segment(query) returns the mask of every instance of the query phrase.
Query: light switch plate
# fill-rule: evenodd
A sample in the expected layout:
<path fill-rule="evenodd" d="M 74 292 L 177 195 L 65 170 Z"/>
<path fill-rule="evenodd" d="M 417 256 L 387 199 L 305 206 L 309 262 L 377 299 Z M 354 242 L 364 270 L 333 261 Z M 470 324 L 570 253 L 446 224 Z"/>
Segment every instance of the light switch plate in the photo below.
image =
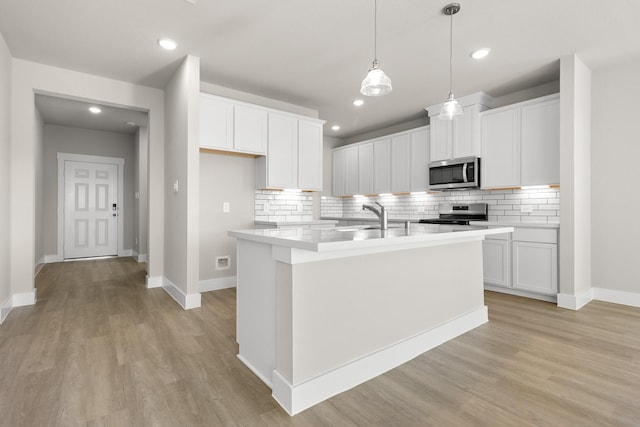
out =
<path fill-rule="evenodd" d="M 223 212 L 225 213 L 229 213 L 230 211 L 230 203 L 228 202 L 223 202 Z"/>

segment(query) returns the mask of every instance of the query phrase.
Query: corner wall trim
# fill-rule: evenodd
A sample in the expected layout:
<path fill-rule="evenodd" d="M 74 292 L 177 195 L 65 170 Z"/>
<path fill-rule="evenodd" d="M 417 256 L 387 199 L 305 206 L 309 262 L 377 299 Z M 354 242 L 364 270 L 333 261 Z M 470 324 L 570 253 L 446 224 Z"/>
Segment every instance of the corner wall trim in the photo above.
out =
<path fill-rule="evenodd" d="M 595 300 L 613 303 L 635 307 L 640 307 L 640 293 L 636 293 L 632 292 L 614 290 L 602 288 L 593 288 L 593 299 Z"/>
<path fill-rule="evenodd" d="M 319 376 L 299 384 L 291 385 L 277 370 L 273 370 L 272 387 L 272 396 L 290 415 L 294 415 L 305 410 L 316 404 L 356 386 L 413 359 L 419 355 L 475 328 L 489 321 L 487 307 L 484 306 L 458 317 L 430 330 L 426 331 L 397 344 L 366 356 Z"/>
<path fill-rule="evenodd" d="M 7 317 L 11 311 L 13 307 L 12 302 L 13 298 L 11 294 L 4 300 L 0 306 L 0 324 L 2 324 Z"/>
<path fill-rule="evenodd" d="M 163 285 L 162 286 L 167 293 L 172 296 L 174 300 L 180 304 L 185 310 L 195 308 L 201 307 L 201 297 L 200 293 L 192 294 L 186 294 L 179 288 L 168 279 L 163 276 L 162 281 Z"/>
<path fill-rule="evenodd" d="M 23 293 L 13 294 L 12 301 L 12 308 L 32 305 L 36 304 L 36 289 L 34 288 L 31 292 L 27 292 Z"/>
<path fill-rule="evenodd" d="M 163 285 L 163 280 L 162 276 L 149 276 L 147 275 L 145 279 L 145 284 L 148 289 L 162 287 Z"/>
<path fill-rule="evenodd" d="M 63 261 L 63 257 L 57 254 L 52 254 L 50 255 L 46 255 L 44 256 L 44 260 L 45 264 L 48 263 L 64 262 Z"/>
<path fill-rule="evenodd" d="M 209 279 L 199 281 L 199 292 L 205 292 L 219 290 L 229 288 L 236 287 L 237 283 L 237 276 L 228 276 L 228 277 Z"/>
<path fill-rule="evenodd" d="M 557 294 L 557 306 L 563 308 L 573 310 L 578 310 L 583 307 L 594 299 L 593 287 L 579 295 L 561 294 Z"/>
<path fill-rule="evenodd" d="M 138 263 L 140 263 L 147 262 L 148 258 L 147 254 L 138 254 L 134 256 L 134 257 Z"/>

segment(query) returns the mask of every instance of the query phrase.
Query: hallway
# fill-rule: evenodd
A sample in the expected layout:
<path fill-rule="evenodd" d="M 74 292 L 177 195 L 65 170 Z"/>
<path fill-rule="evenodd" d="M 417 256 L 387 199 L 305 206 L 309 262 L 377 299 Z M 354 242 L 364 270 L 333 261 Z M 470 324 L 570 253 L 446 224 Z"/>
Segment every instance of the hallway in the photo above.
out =
<path fill-rule="evenodd" d="M 578 312 L 560 309 L 553 304 L 490 292 L 485 293 L 491 321 L 389 372 L 291 418 L 272 399 L 270 390 L 238 360 L 235 339 L 235 289 L 203 293 L 201 308 L 185 311 L 162 289 L 144 288 L 144 265 L 127 258 L 47 264 L 37 278 L 38 301 L 35 306 L 14 309 L 0 329 L 0 426 L 242 426 L 405 426 L 600 425 L 635 426 L 640 421 L 640 309 L 595 301 Z"/>

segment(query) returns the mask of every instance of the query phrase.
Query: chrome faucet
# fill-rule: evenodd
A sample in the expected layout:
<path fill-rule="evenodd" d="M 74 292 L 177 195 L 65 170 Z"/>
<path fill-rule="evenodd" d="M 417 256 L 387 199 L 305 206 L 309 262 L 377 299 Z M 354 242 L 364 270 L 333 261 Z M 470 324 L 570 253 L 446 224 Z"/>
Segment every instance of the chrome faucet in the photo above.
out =
<path fill-rule="evenodd" d="M 388 230 L 388 220 L 387 211 L 384 206 L 377 202 L 374 202 L 381 208 L 379 209 L 372 205 L 365 204 L 362 206 L 362 210 L 369 210 L 373 212 L 380 220 L 380 230 Z"/>

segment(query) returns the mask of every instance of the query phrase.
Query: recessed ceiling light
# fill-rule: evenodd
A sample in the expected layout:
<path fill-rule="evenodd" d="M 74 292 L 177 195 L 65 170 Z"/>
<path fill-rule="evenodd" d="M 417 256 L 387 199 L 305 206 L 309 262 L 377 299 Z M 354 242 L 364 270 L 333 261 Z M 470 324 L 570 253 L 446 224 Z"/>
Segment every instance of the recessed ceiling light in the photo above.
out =
<path fill-rule="evenodd" d="M 338 125 L 333 125 L 331 129 L 335 131 L 336 131 L 340 130 L 340 126 Z"/>
<path fill-rule="evenodd" d="M 486 57 L 490 52 L 490 48 L 481 48 L 471 53 L 471 57 L 474 59 L 481 59 Z"/>
<path fill-rule="evenodd" d="M 170 39 L 163 38 L 158 40 L 158 44 L 163 48 L 167 50 L 175 50 L 177 47 L 177 43 L 174 41 Z"/>
<path fill-rule="evenodd" d="M 98 114 L 101 113 L 102 110 L 99 107 L 93 106 L 89 108 L 89 111 L 94 114 Z"/>
<path fill-rule="evenodd" d="M 129 121 L 130 122 L 126 122 L 126 125 L 132 127 L 137 125 L 133 122 Z"/>
<path fill-rule="evenodd" d="M 365 102 L 361 99 L 357 99 L 353 101 L 353 105 L 356 106 L 362 106 L 364 103 Z"/>

